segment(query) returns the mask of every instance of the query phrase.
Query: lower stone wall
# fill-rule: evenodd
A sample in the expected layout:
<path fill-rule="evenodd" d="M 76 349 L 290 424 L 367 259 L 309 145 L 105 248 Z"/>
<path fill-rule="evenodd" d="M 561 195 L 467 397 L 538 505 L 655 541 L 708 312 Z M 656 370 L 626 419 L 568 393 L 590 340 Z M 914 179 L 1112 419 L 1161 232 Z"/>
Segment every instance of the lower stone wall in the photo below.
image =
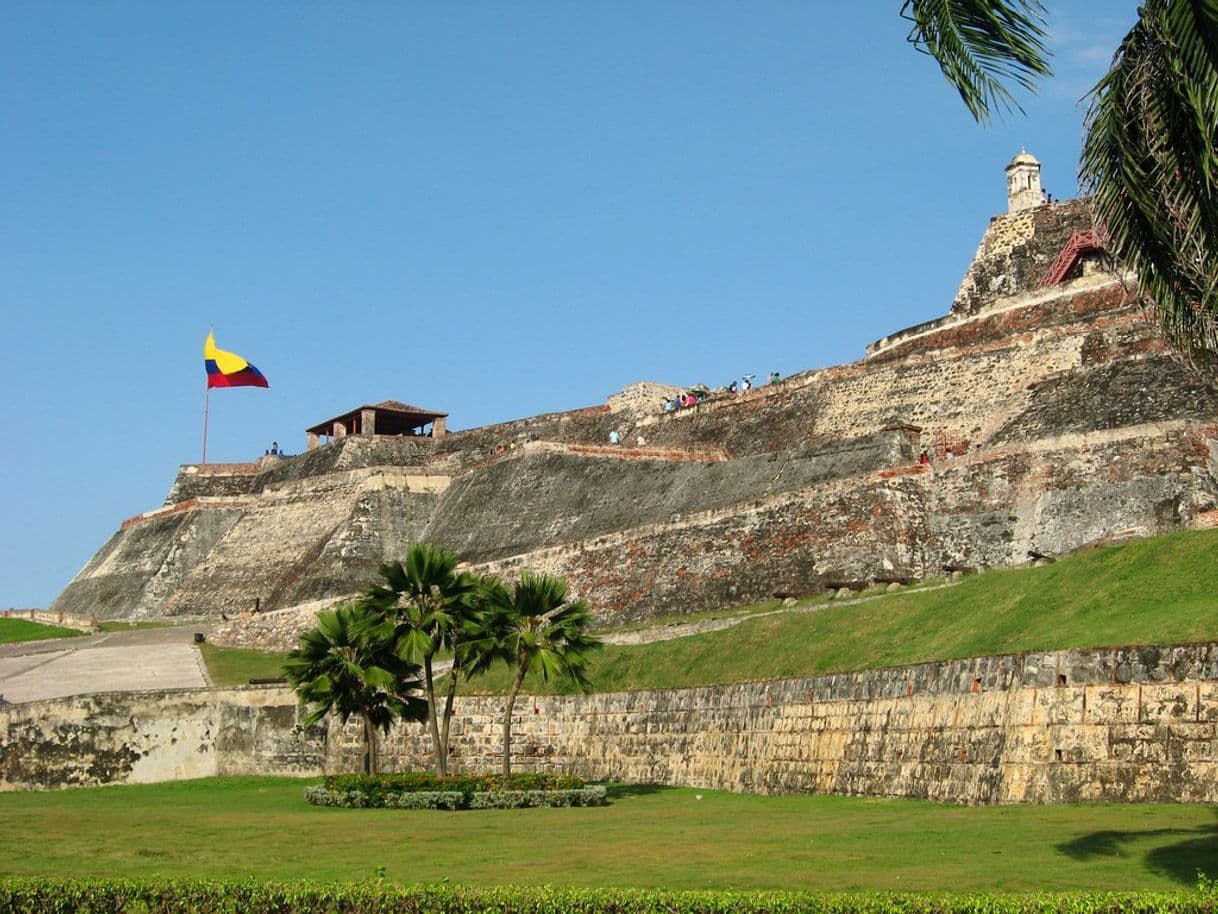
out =
<path fill-rule="evenodd" d="M 513 721 L 515 769 L 578 774 L 587 778 L 775 793 L 814 792 L 923 798 L 963 803 L 1111 801 L 1218 802 L 1218 643 L 1025 653 L 925 664 L 874 671 L 681 690 L 560 697 L 519 697 Z M 55 787 L 243 774 L 311 774 L 358 769 L 360 732 L 355 724 L 302 731 L 293 694 L 285 689 L 232 689 L 101 695 L 0 707 L 0 788 Z M 497 770 L 502 720 L 502 697 L 460 698 L 452 748 L 454 771 Z M 422 726 L 397 727 L 380 748 L 386 771 L 430 767 L 430 752 Z"/>
<path fill-rule="evenodd" d="M 119 783 L 148 783 L 216 776 L 257 775 L 320 775 L 324 754 L 325 726 L 302 729 L 295 694 L 283 689 L 202 689 L 127 693 L 106 693 L 27 703 L 0 705 L 0 789 L 56 788 Z"/>
<path fill-rule="evenodd" d="M 684 690 L 519 699 L 513 721 L 513 764 L 516 769 L 578 774 L 585 777 L 770 793 L 812 792 L 907 797 L 975 804 L 1030 802 L 1119 801 L 1218 802 L 1218 644 L 1043 652 L 987 657 L 857 673 Z M 451 753 L 457 771 L 495 770 L 499 763 L 502 698 L 462 699 Z M 387 766 L 403 769 L 428 766 L 428 745 L 421 727 L 398 728 L 381 751 Z M 358 731 L 351 727 L 330 739 L 327 767 L 352 768 L 358 758 Z"/>

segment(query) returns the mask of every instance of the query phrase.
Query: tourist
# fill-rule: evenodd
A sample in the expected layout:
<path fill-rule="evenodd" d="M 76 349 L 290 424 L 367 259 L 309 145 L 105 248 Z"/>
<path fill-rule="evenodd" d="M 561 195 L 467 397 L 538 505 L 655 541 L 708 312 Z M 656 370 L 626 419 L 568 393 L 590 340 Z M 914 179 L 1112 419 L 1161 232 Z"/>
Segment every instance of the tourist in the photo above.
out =
<path fill-rule="evenodd" d="M 620 444 L 621 438 L 620 434 L 617 429 L 612 429 L 609 435 L 609 440 L 611 445 L 616 445 Z"/>
<path fill-rule="evenodd" d="M 771 371 L 769 378 L 769 384 L 772 385 L 778 383 L 781 377 L 779 372 L 775 371 Z"/>
<path fill-rule="evenodd" d="M 927 450 L 924 449 L 921 453 L 919 459 L 919 464 L 930 464 L 930 458 Z"/>
<path fill-rule="evenodd" d="M 736 380 L 733 380 L 727 387 L 727 393 L 734 395 L 738 392 L 738 384 Z"/>

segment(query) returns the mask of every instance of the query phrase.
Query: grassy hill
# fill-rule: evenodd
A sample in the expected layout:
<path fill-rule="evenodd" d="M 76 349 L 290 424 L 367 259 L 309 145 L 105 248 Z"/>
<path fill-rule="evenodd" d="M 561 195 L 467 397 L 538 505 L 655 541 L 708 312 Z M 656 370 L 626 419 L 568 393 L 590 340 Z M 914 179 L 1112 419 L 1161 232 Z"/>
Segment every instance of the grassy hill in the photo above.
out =
<path fill-rule="evenodd" d="M 599 691 L 680 687 L 894 666 L 923 661 L 1032 650 L 1218 639 L 1218 531 L 1189 531 L 1081 552 L 1044 567 L 995 570 L 963 579 L 954 586 L 888 594 L 855 603 L 819 602 L 806 610 L 751 618 L 729 629 L 647 645 L 607 646 L 596 655 L 589 675 Z M 506 691 L 511 679 L 506 670 L 499 669 L 469 685 L 470 691 Z M 570 691 L 565 685 L 526 680 L 526 689 L 538 693 Z"/>

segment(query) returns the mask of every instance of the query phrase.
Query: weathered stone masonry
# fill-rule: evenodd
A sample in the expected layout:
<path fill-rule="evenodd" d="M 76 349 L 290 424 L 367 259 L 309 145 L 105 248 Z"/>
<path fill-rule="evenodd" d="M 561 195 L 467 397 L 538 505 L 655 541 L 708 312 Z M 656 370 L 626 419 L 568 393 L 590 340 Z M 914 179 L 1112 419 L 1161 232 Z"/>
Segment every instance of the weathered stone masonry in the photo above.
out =
<path fill-rule="evenodd" d="M 1099 801 L 1218 802 L 1218 643 L 1024 653 L 845 674 L 684 690 L 563 697 L 520 697 L 514 722 L 514 767 L 566 773 L 592 778 L 774 793 L 805 791 L 920 798 L 965 803 Z M 153 781 L 218 774 L 312 774 L 358 767 L 358 729 L 302 731 L 292 695 L 285 690 L 231 689 L 93 696 L 0 707 L 0 788 Z M 452 742 L 455 769 L 478 772 L 497 768 L 502 698 L 461 698 Z M 381 752 L 387 768 L 427 768 L 431 758 L 421 727 L 397 728 Z"/>
<path fill-rule="evenodd" d="M 453 547 L 471 567 L 512 576 L 524 567 L 564 575 L 604 622 L 632 621 L 821 588 L 831 581 L 938 575 L 945 565 L 994 566 L 1024 563 L 1030 552 L 1059 554 L 1117 534 L 1148 535 L 1195 524 L 1218 508 L 1218 392 L 1171 358 L 1146 319 L 1132 283 L 1102 271 L 1103 257 L 1092 253 L 1065 269 L 1063 284 L 1040 285 L 1088 217 L 1085 201 L 1023 207 L 991 221 L 949 314 L 881 339 L 857 362 L 798 374 L 739 396 L 721 395 L 693 409 L 662 413 L 650 387 L 599 406 L 425 438 L 351 434 L 301 456 L 226 467 L 183 467 L 164 507 L 128 521 L 70 583 L 51 610 L 101 618 L 242 616 L 251 611 L 297 610 L 298 624 L 269 626 L 243 617 L 218 633 L 226 641 L 284 648 L 317 605 L 357 592 L 413 540 L 425 539 Z M 610 429 L 632 444 L 640 434 L 646 446 L 607 446 Z M 272 629 L 288 641 L 250 640 Z M 929 469 L 916 463 L 923 448 L 935 459 Z"/>

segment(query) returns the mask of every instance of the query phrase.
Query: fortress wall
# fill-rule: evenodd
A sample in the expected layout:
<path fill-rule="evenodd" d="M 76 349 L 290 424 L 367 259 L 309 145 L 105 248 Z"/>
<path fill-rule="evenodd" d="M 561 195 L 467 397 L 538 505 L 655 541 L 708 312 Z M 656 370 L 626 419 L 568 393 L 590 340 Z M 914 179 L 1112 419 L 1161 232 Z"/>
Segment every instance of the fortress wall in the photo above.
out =
<path fill-rule="evenodd" d="M 641 431 L 649 443 L 667 446 L 724 446 L 735 456 L 777 452 L 810 441 L 828 441 L 857 437 L 895 423 L 907 423 L 924 428 L 923 447 L 940 440 L 982 442 L 1028 407 L 1031 386 L 1055 377 L 1063 387 L 1073 384 L 1078 367 L 1141 358 L 1148 351 L 1161 356 L 1162 346 L 1153 339 L 1151 328 L 1134 308 L 1117 309 L 1125 294 L 1119 283 L 1084 281 L 1047 298 L 996 313 L 977 316 L 856 363 L 808 372 L 735 398 L 717 397 L 695 409 L 652 416 L 625 430 L 628 438 Z M 1165 373 L 1156 396 L 1164 419 L 1171 413 L 1170 384 L 1199 387 L 1197 379 L 1178 368 Z M 1071 419 L 1086 419 L 1089 413 L 1082 409 Z"/>
<path fill-rule="evenodd" d="M 1213 802 L 1218 799 L 1218 645 L 1203 645 L 1041 652 L 922 664 L 904 668 L 684 690 L 519 699 L 513 721 L 513 768 L 576 774 L 589 778 L 774 793 L 810 792 L 909 797 L 961 803 L 1114 801 Z M 473 697 L 459 702 L 452 759 L 460 771 L 496 770 L 501 743 L 502 697 Z M 421 727 L 397 728 L 381 751 L 386 764 L 401 770 L 428 765 L 427 743 Z M 329 739 L 327 767 L 334 770 L 353 767 L 359 733 L 351 726 Z"/>
<path fill-rule="evenodd" d="M 1163 352 L 1154 352 L 1132 358 L 1089 365 L 1066 375 L 1049 376 L 1031 385 L 1024 408 L 1010 415 L 990 440 L 997 445 L 1040 439 L 1054 439 L 1073 434 L 1179 420 L 1212 423 L 1218 414 L 1218 391 Z"/>
<path fill-rule="evenodd" d="M 347 592 L 370 581 L 383 558 L 398 553 L 408 541 L 419 538 L 440 490 L 448 483 L 446 477 L 414 476 L 398 471 L 361 470 L 283 484 L 280 490 L 267 489 L 166 602 L 161 612 L 170 616 L 215 615 L 253 610 L 256 601 L 264 611 L 331 594 Z"/>
<path fill-rule="evenodd" d="M 1046 440 L 1040 449 L 984 452 L 935 466 L 925 508 L 923 556 L 929 572 L 945 563 L 984 567 L 1010 565 L 1026 561 L 1029 549 L 1054 556 L 1118 534 L 1148 536 L 1185 526 L 1218 503 L 1218 488 L 1212 466 L 1213 431 L 1181 423 L 1168 426 L 1152 424 Z"/>
<path fill-rule="evenodd" d="M 300 713 L 294 694 L 287 690 L 227 689 L 110 693 L 0 706 L 0 790 L 68 787 L 120 783 L 151 783 L 213 776 L 272 775 L 308 776 L 320 774 L 324 750 L 324 726 L 305 731 L 299 724 Z"/>
<path fill-rule="evenodd" d="M 819 487 L 721 511 L 710 511 L 677 520 L 474 565 L 473 570 L 515 578 L 522 568 L 567 577 L 573 594 L 588 601 L 600 621 L 610 624 L 639 621 L 661 614 L 683 613 L 768 599 L 776 592 L 805 593 L 818 591 L 825 579 L 852 580 L 880 573 L 919 576 L 923 567 L 916 523 L 924 516 L 924 491 L 916 476 L 886 479 L 874 474 L 827 482 Z"/>
<path fill-rule="evenodd" d="M 254 463 L 232 464 L 181 465 L 164 503 L 166 507 L 205 497 L 232 497 L 250 494 L 259 490 L 261 484 L 258 464 Z"/>
<path fill-rule="evenodd" d="M 487 460 L 499 446 L 508 447 L 513 440 L 519 445 L 529 441 L 554 441 L 573 444 L 604 444 L 608 442 L 610 432 L 622 422 L 622 416 L 603 405 L 542 415 L 453 432 L 438 440 L 433 463 L 437 468 L 454 475 Z"/>
<path fill-rule="evenodd" d="M 183 511 L 150 518 L 120 530 L 95 554 L 50 606 L 49 611 L 96 617 L 102 619 L 132 619 L 161 615 L 163 604 L 206 558 L 243 514 L 243 509 L 222 507 Z"/>
<path fill-rule="evenodd" d="M 1032 291 L 1075 231 L 1091 227 L 1089 200 L 1081 198 L 994 217 L 989 226 L 959 288 L 952 309 L 953 313 L 976 313 L 998 299 Z"/>
<path fill-rule="evenodd" d="M 618 459 L 612 456 L 582 456 L 528 446 L 485 468 L 458 478 L 443 496 L 424 537 L 458 551 L 464 560 L 477 562 L 524 553 L 558 543 L 582 541 L 608 533 L 667 522 L 672 518 L 764 500 L 775 494 L 912 461 L 914 452 L 905 431 L 886 431 L 848 441 L 790 450 L 784 453 L 712 463 L 651 459 Z"/>
<path fill-rule="evenodd" d="M 513 721 L 513 768 L 571 774 L 590 778 L 772 793 L 812 792 L 921 798 L 953 803 L 1076 802 L 1218 802 L 1218 643 L 1033 652 L 928 663 L 899 668 L 692 689 L 553 697 L 519 696 Z M 215 775 L 296 774 L 357 770 L 360 756 L 358 723 L 301 729 L 294 695 L 286 689 L 253 688 L 93 695 L 0 707 L 0 789 L 150 782 Z M 459 698 L 451 758 L 458 772 L 498 770 L 501 745 L 502 696 Z M 398 725 L 381 745 L 384 770 L 428 769 L 430 752 L 423 727 Z"/>
<path fill-rule="evenodd" d="M 1025 563 L 1030 549 L 1053 556 L 1117 534 L 1146 536 L 1179 528 L 1218 504 L 1214 466 L 1218 445 L 1214 431 L 1182 422 L 1172 425 L 1152 424 L 1044 440 L 1036 448 L 974 451 L 957 459 L 919 466 L 907 450 L 904 466 L 818 482 L 805 488 L 723 508 L 666 517 L 652 523 L 555 546 L 545 546 L 474 563 L 474 570 L 515 578 L 522 568 L 567 577 L 574 594 L 588 601 L 599 618 L 609 624 L 638 621 L 659 615 L 687 613 L 770 598 L 774 593 L 814 593 L 827 583 L 896 576 L 937 576 L 945 565 L 989 567 Z"/>
<path fill-rule="evenodd" d="M 867 361 L 873 363 L 902 358 L 941 349 L 998 342 L 1017 334 L 1078 323 L 1098 321 L 1102 324 L 1114 321 L 1136 326 L 1141 337 L 1146 341 L 1152 340 L 1152 329 L 1136 300 L 1136 285 L 1127 288 L 1113 274 L 1101 273 L 1060 285 L 1034 291 L 999 303 L 978 314 L 954 314 L 901 331 L 868 347 Z"/>

